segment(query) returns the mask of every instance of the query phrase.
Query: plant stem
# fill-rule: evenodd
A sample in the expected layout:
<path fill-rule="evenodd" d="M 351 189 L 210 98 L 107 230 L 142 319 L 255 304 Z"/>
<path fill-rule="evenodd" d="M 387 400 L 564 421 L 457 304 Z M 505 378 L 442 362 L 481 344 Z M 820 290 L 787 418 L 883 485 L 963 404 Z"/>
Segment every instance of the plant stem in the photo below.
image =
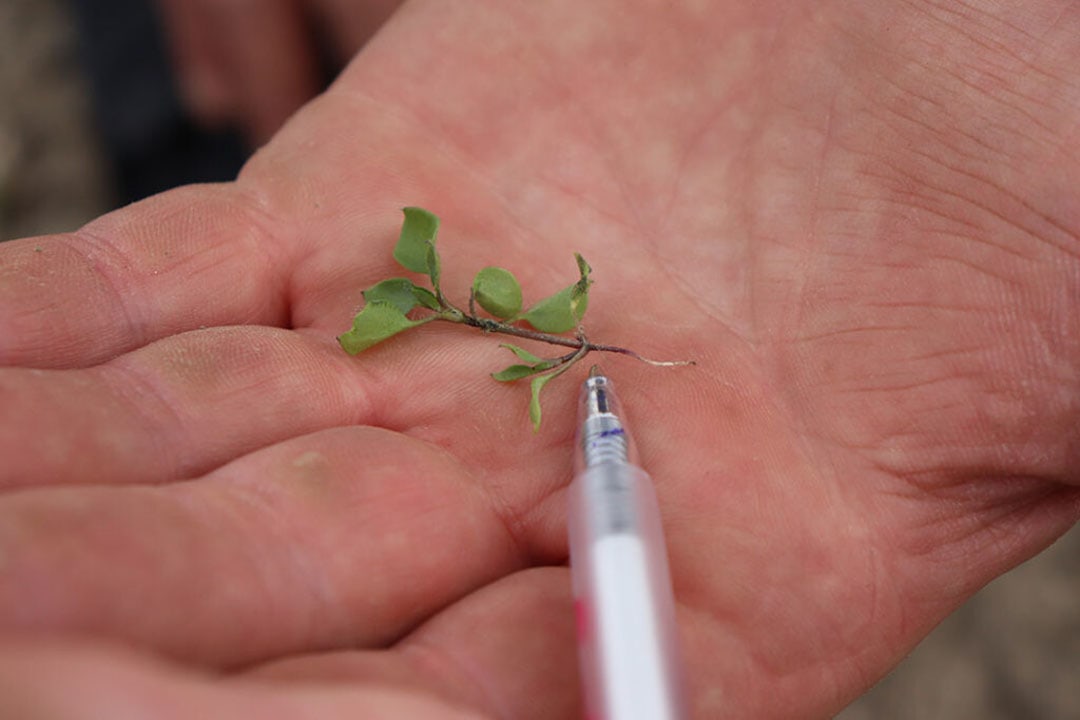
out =
<path fill-rule="evenodd" d="M 581 351 L 581 357 L 592 351 L 613 353 L 625 355 L 654 366 L 683 366 L 697 364 L 693 361 L 660 361 L 649 359 L 630 349 L 612 345 L 590 342 L 581 331 L 577 337 L 572 338 L 531 330 L 490 319 L 464 313 L 452 307 L 452 313 L 437 315 L 437 319 L 464 324 L 489 332 L 504 334 L 566 347 L 574 348 Z M 572 352 L 571 357 L 579 354 Z"/>

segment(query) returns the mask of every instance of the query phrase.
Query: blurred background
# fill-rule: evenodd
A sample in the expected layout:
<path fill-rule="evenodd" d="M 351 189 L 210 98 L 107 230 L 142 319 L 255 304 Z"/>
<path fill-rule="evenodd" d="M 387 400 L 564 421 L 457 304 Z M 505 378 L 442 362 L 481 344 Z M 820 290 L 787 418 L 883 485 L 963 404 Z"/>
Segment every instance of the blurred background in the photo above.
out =
<path fill-rule="evenodd" d="M 0 240 L 69 230 L 106 211 L 178 184 L 233 178 L 248 153 L 246 138 L 256 139 L 260 131 L 218 118 L 214 123 L 196 122 L 185 110 L 170 68 L 170 56 L 152 0 L 0 0 Z M 890 676 L 840 715 L 841 720 L 954 720 L 963 718 L 1073 720 L 1080 718 L 1080 528 L 1076 528 L 1048 551 L 986 587 L 923 642 Z M 335 69 L 325 53 L 315 71 L 320 84 L 329 79 Z M 375 0 L 381 14 L 392 2 Z"/>

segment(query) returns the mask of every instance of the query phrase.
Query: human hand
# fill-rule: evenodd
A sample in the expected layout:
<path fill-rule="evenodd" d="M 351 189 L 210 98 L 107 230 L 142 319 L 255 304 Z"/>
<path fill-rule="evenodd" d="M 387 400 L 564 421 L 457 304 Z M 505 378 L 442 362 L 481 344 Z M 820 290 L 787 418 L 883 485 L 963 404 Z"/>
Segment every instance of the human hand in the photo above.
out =
<path fill-rule="evenodd" d="M 174 62 L 177 78 L 187 104 L 196 118 L 206 124 L 236 123 L 256 146 L 268 140 L 294 111 L 321 91 L 323 80 L 321 62 L 331 59 L 342 64 L 354 55 L 400 4 L 401 0 L 257 0 L 250 2 L 231 0 L 159 0 L 158 4 Z M 319 46 L 327 40 L 329 48 Z"/>
<path fill-rule="evenodd" d="M 420 204 L 443 216 L 444 287 L 462 299 L 472 271 L 492 261 L 508 266 L 537 297 L 562 286 L 578 249 L 594 266 L 589 335 L 657 357 L 696 358 L 697 369 L 663 370 L 606 360 L 660 497 L 697 717 L 820 717 L 836 711 L 889 669 L 931 627 L 982 584 L 1043 548 L 1076 520 L 1078 323 L 1078 87 L 1069 80 L 1080 54 L 1077 12 L 1043 1 L 1005 18 L 988 5 L 962 19 L 932 5 L 731 3 L 699 10 L 590 4 L 410 3 L 330 91 L 299 114 L 232 185 L 181 189 L 105 217 L 78 234 L 18 242 L 0 249 L 0 341 L 5 495 L 0 496 L 0 628 L 26 643 L 0 655 L 3 708 L 48 708 L 61 717 L 134 706 L 144 715 L 356 716 L 561 718 L 577 713 L 564 511 L 575 388 L 550 386 L 543 432 L 531 434 L 526 390 L 487 379 L 506 359 L 491 338 L 431 324 L 350 359 L 334 345 L 368 284 L 396 272 L 390 255 L 401 204 Z"/>

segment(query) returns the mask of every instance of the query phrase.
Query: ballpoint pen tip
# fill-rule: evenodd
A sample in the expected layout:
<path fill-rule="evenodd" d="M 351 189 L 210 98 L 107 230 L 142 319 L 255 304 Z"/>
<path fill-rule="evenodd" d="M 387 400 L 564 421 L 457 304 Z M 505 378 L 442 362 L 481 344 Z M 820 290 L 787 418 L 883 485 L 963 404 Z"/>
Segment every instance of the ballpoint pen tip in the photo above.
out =
<path fill-rule="evenodd" d="M 591 378 L 597 377 L 603 375 L 598 364 L 594 364 L 590 369 L 589 376 Z"/>

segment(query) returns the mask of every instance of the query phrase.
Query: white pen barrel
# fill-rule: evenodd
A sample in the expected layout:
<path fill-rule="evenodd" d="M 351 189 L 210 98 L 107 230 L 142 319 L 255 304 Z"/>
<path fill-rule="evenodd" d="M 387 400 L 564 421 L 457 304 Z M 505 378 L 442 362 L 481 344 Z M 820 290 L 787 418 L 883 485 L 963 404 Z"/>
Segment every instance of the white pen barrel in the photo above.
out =
<path fill-rule="evenodd" d="M 579 640 L 587 715 L 590 720 L 677 720 L 685 718 L 670 577 L 655 492 L 648 475 L 638 467 L 622 463 L 606 462 L 585 469 L 570 486 L 570 549 L 573 586 L 579 621 Z"/>

